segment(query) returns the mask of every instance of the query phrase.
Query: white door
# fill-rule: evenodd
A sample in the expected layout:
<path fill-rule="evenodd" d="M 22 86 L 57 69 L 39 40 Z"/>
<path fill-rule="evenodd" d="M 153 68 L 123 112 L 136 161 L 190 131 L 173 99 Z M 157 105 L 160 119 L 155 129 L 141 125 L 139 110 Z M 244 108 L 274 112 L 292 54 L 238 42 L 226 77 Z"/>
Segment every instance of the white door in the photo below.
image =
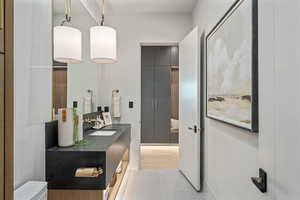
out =
<path fill-rule="evenodd" d="M 196 28 L 186 36 L 179 46 L 179 64 L 180 68 L 179 75 L 179 119 L 180 123 L 179 132 L 179 150 L 180 154 L 179 163 L 179 169 L 192 185 L 195 189 L 199 191 L 201 187 L 200 178 L 200 133 L 199 129 L 200 123 L 200 101 L 199 97 L 200 75 L 200 67 L 199 63 L 200 55 L 200 48 L 198 28 Z"/>

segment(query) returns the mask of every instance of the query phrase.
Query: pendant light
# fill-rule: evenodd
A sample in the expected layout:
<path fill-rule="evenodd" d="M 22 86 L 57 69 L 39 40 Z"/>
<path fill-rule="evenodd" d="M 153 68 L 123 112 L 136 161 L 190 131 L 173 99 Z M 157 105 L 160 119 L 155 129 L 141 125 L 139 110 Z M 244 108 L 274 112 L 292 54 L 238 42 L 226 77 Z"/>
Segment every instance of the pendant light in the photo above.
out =
<path fill-rule="evenodd" d="M 60 26 L 58 26 L 54 27 L 53 39 L 54 45 L 53 43 L 54 49 L 54 60 L 59 62 L 66 63 L 77 63 L 81 62 L 82 58 L 82 36 L 81 31 L 77 29 L 70 26 L 65 26 L 65 22 L 72 26 L 71 21 L 71 0 L 65 0 L 65 20 L 63 20 Z"/>
<path fill-rule="evenodd" d="M 116 30 L 110 27 L 106 26 L 104 26 L 104 8 L 105 4 L 104 0 L 102 0 L 102 14 L 101 21 L 100 25 L 96 26 L 90 28 L 90 46 L 91 60 L 96 63 L 104 64 L 115 63 L 117 60 L 117 38 L 116 40 L 117 35 Z"/>

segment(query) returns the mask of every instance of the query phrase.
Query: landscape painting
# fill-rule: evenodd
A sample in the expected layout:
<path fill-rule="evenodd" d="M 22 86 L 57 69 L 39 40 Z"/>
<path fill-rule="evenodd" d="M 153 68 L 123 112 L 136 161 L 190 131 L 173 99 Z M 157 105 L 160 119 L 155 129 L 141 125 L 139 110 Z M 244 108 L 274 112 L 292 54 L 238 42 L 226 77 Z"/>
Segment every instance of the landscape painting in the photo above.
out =
<path fill-rule="evenodd" d="M 257 69 L 258 65 L 257 50 L 257 37 L 256 33 L 257 27 L 257 23 L 253 21 L 257 18 L 252 16 L 257 14 L 254 9 L 253 1 L 250 0 L 238 1 L 235 4 L 209 34 L 206 39 L 207 51 L 207 117 L 228 123 L 241 128 L 247 129 L 254 132 L 258 131 L 258 96 Z"/>

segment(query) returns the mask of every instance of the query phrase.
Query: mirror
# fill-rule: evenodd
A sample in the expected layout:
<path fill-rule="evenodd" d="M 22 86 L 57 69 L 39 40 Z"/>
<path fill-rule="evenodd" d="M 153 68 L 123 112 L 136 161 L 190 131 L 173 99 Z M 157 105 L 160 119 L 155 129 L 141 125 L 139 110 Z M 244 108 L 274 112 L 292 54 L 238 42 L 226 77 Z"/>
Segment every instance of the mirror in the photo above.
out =
<path fill-rule="evenodd" d="M 73 107 L 73 101 L 78 101 L 78 112 L 84 114 L 96 111 L 97 103 L 98 79 L 100 67 L 99 65 L 92 62 L 90 58 L 90 27 L 94 26 L 97 24 L 95 19 L 90 14 L 86 8 L 80 0 L 71 1 L 71 25 L 65 22 L 65 26 L 71 26 L 81 31 L 82 37 L 82 61 L 77 64 L 66 64 L 53 61 L 53 108 L 56 115 L 58 108 Z M 53 0 L 53 28 L 60 25 L 65 18 L 65 0 Z"/>

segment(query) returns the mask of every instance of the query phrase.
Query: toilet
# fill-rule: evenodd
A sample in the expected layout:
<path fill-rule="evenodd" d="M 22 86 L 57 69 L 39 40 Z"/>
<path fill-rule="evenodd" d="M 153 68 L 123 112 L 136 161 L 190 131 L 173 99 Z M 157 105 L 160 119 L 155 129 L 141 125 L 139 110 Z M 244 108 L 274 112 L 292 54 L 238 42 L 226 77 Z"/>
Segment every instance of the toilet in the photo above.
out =
<path fill-rule="evenodd" d="M 42 182 L 30 181 L 20 187 L 16 190 L 14 192 L 14 200 L 47 200 L 47 184 L 46 182 Z"/>

